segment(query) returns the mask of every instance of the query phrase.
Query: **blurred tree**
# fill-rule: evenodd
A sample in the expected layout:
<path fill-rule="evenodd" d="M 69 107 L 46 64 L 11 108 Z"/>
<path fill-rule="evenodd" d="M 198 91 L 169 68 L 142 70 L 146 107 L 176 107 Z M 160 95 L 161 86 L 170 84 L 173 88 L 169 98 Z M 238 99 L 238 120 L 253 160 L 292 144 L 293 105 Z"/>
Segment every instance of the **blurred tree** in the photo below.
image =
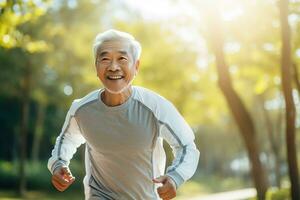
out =
<path fill-rule="evenodd" d="M 264 104 L 266 102 L 265 97 L 265 93 L 258 95 L 259 100 L 261 105 L 261 109 L 263 113 L 263 116 L 265 121 L 265 125 L 267 130 L 268 140 L 270 143 L 271 148 L 270 148 L 272 153 L 274 156 L 275 162 L 274 167 L 275 181 L 276 186 L 279 188 L 281 187 L 281 178 L 282 176 L 280 171 L 281 165 L 281 158 L 280 151 L 282 144 L 280 136 L 281 134 L 282 117 L 282 113 L 279 109 L 278 116 L 276 122 L 276 128 L 273 124 L 273 119 L 271 118 L 269 113 Z"/>
<path fill-rule="evenodd" d="M 27 148 L 28 122 L 29 118 L 29 110 L 30 96 L 32 84 L 32 64 L 29 58 L 28 54 L 31 53 L 45 50 L 47 45 L 42 41 L 32 41 L 30 37 L 21 33 L 19 27 L 20 25 L 30 21 L 36 19 L 46 12 L 46 5 L 42 4 L 45 3 L 42 1 L 38 4 L 31 1 L 26 2 L 20 1 L 5 1 L 0 3 L 0 21 L 1 25 L 0 32 L 0 45 L 6 48 L 13 48 L 20 47 L 20 53 L 25 55 L 25 59 L 21 61 L 20 66 L 21 66 L 20 81 L 20 92 L 15 91 L 20 98 L 21 102 L 21 118 L 20 133 L 19 140 L 20 144 L 19 181 L 19 193 L 24 197 L 26 190 L 26 185 L 25 164 Z M 21 55 L 16 58 L 21 58 Z M 15 54 L 16 57 L 19 54 Z M 12 78 L 15 79 L 16 77 Z"/>
<path fill-rule="evenodd" d="M 20 165 L 19 163 L 20 171 L 20 175 L 19 173 L 20 179 L 19 181 L 20 185 L 19 191 L 21 195 L 21 196 L 25 196 L 26 188 L 26 184 L 25 163 L 26 159 L 27 143 L 28 128 L 29 112 L 30 95 L 31 85 L 31 78 L 32 74 L 31 70 L 31 64 L 29 60 L 26 60 L 28 61 L 23 64 L 25 64 L 24 75 L 23 73 L 23 78 L 21 81 L 21 93 L 22 111 L 20 131 Z"/>
<path fill-rule="evenodd" d="M 298 94 L 300 94 L 300 82 L 298 72 L 298 68 L 296 63 L 293 63 L 291 68 L 292 68 L 291 72 L 293 76 L 296 87 L 297 91 L 298 89 Z"/>
<path fill-rule="evenodd" d="M 27 22 L 37 20 L 40 16 L 44 15 L 51 1 L 50 0 L 32 1 L 12 0 L 0 1 L 0 46 L 6 48 L 21 47 L 29 51 L 34 51 L 35 49 L 44 48 L 45 46 L 44 41 L 34 41 L 27 35 L 21 32 L 18 27 L 19 26 Z"/>
<path fill-rule="evenodd" d="M 33 89 L 32 98 L 37 102 L 37 118 L 35 132 L 33 139 L 32 152 L 32 159 L 37 160 L 41 138 L 43 134 L 44 120 L 45 110 L 49 104 L 53 104 L 66 110 L 73 99 L 85 95 L 89 90 L 97 85 L 95 80 L 92 83 L 85 81 L 93 75 L 92 54 L 91 42 L 96 32 L 100 27 L 99 20 L 95 13 L 103 8 L 104 4 L 100 5 L 95 5 L 91 2 L 83 1 L 78 2 L 75 7 L 70 7 L 67 1 L 57 2 L 57 3 L 51 7 L 46 15 L 42 17 L 35 23 L 30 23 L 30 30 L 33 30 L 31 34 L 38 38 L 43 38 L 49 44 L 49 48 L 47 52 L 43 57 L 42 62 L 39 64 L 43 73 L 38 82 Z M 53 137 L 56 137 L 59 131 L 53 131 L 53 136 L 47 139 L 53 142 Z M 99 27 L 94 25 L 99 23 Z"/>
<path fill-rule="evenodd" d="M 209 43 L 216 58 L 216 63 L 218 75 L 218 84 L 226 99 L 229 107 L 231 110 L 235 120 L 244 140 L 248 153 L 251 163 L 252 174 L 254 181 L 255 186 L 257 191 L 258 199 L 261 200 L 265 199 L 265 194 L 267 190 L 268 186 L 267 179 L 263 166 L 259 158 L 259 148 L 255 129 L 253 121 L 250 115 L 241 99 L 233 88 L 232 83 L 227 64 L 226 63 L 223 48 L 224 43 L 223 39 L 222 30 L 222 26 L 219 14 L 217 10 L 216 6 L 211 6 L 208 11 L 209 21 L 209 33 L 207 33 L 208 37 Z"/>
<path fill-rule="evenodd" d="M 181 39 L 172 34 L 170 30 L 162 28 L 160 23 L 152 22 L 145 22 L 141 20 L 133 20 L 128 23 L 124 20 L 115 20 L 112 27 L 129 32 L 135 36 L 137 40 L 141 42 L 143 50 L 141 57 L 141 67 L 134 83 L 134 84 L 146 87 L 155 91 L 173 102 L 182 114 L 189 119 L 188 121 L 195 125 L 199 125 L 199 121 L 200 112 L 198 107 L 193 107 L 193 112 L 189 112 L 191 111 L 189 107 L 197 105 L 199 100 L 196 94 L 199 90 L 199 82 L 201 78 L 198 74 L 198 69 L 196 64 L 197 54 L 193 49 L 185 45 L 185 42 Z M 140 17 L 134 17 L 138 19 Z"/>
<path fill-rule="evenodd" d="M 293 200 L 300 199 L 300 193 L 299 180 L 297 160 L 295 132 L 295 119 L 296 111 L 294 102 L 293 98 L 291 81 L 292 79 L 291 74 L 292 62 L 291 62 L 290 27 L 288 21 L 289 10 L 288 8 L 289 4 L 289 0 L 280 0 L 279 3 L 280 18 L 281 32 L 282 47 L 281 52 L 281 63 L 282 83 L 282 87 L 285 100 L 286 110 L 286 138 L 287 154 L 289 170 L 289 175 L 291 183 L 291 195 Z"/>

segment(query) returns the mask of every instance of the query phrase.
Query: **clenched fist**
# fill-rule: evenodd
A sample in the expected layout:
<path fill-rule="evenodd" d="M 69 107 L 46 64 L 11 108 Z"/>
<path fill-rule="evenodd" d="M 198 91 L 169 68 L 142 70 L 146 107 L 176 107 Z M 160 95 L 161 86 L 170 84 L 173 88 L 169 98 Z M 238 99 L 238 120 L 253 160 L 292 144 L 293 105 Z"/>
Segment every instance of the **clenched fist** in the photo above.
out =
<path fill-rule="evenodd" d="M 163 185 L 159 187 L 158 186 L 157 191 L 158 193 L 161 199 L 162 198 L 164 200 L 169 200 L 175 197 L 176 197 L 176 185 L 174 181 L 168 176 L 161 176 L 152 180 L 154 181 L 152 182 L 156 183 L 160 183 Z"/>
<path fill-rule="evenodd" d="M 57 190 L 61 191 L 61 192 L 65 190 L 75 181 L 75 177 L 73 177 L 68 167 L 62 167 L 56 170 L 55 170 L 52 176 L 52 183 Z"/>

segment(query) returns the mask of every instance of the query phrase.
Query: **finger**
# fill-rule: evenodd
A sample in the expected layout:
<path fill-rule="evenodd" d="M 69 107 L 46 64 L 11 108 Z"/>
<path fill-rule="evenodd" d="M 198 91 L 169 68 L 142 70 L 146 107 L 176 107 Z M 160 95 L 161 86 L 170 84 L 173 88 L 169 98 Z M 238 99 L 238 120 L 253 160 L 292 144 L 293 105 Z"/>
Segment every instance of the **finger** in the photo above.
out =
<path fill-rule="evenodd" d="M 162 194 L 164 195 L 159 195 L 161 199 L 166 200 L 171 199 L 169 195 L 167 194 Z"/>
<path fill-rule="evenodd" d="M 160 176 L 162 177 L 154 178 L 151 180 L 155 183 L 164 183 L 164 182 L 166 178 L 164 176 Z"/>
<path fill-rule="evenodd" d="M 60 184 L 61 187 L 67 187 L 72 184 L 75 180 L 75 177 L 66 176 L 66 175 L 62 177 L 58 176 L 53 176 L 52 178 L 54 179 L 52 180 Z"/>
<path fill-rule="evenodd" d="M 71 177 L 73 177 L 71 171 L 67 168 L 62 168 L 61 171 L 61 175 L 65 175 Z"/>
<path fill-rule="evenodd" d="M 155 183 L 162 183 L 158 180 L 160 179 L 153 179 L 151 180 Z"/>
<path fill-rule="evenodd" d="M 168 186 L 164 185 L 165 186 L 158 187 L 157 190 L 158 193 L 161 194 L 167 193 L 170 189 Z"/>
<path fill-rule="evenodd" d="M 63 169 L 62 170 L 62 174 L 61 172 L 60 177 L 64 178 L 62 179 L 67 179 L 68 181 L 73 178 L 74 178 L 71 173 L 70 171 Z"/>
<path fill-rule="evenodd" d="M 74 177 L 69 169 L 70 168 L 64 167 L 62 169 L 62 173 L 63 177 L 70 181 L 74 179 L 76 178 Z"/>
<path fill-rule="evenodd" d="M 68 183 L 66 184 L 62 184 L 64 183 L 59 182 L 59 179 L 58 181 L 55 177 L 52 182 L 55 187 L 60 191 L 64 191 L 65 190 L 73 183 L 75 179 L 74 179 Z"/>
<path fill-rule="evenodd" d="M 52 183 L 55 188 L 60 191 L 64 191 L 67 187 L 67 186 L 61 184 L 55 180 L 52 180 Z"/>
<path fill-rule="evenodd" d="M 164 186 L 157 189 L 158 194 L 162 197 L 172 198 L 176 196 L 176 190 L 171 185 L 169 186 Z"/>
<path fill-rule="evenodd" d="M 162 198 L 163 200 L 170 199 L 171 199 L 175 197 L 177 195 L 171 192 L 170 193 L 166 193 L 161 195 L 159 195 L 161 199 Z"/>
<path fill-rule="evenodd" d="M 76 180 L 74 179 L 76 178 L 71 175 L 65 174 L 64 174 L 62 177 L 63 179 L 68 181 L 68 182 Z"/>
<path fill-rule="evenodd" d="M 60 190 L 64 189 L 68 187 L 68 185 L 64 185 L 59 182 L 56 180 L 52 180 L 52 184 L 58 189 Z"/>
<path fill-rule="evenodd" d="M 75 177 L 70 177 L 69 181 L 69 185 L 70 185 L 75 181 Z"/>
<path fill-rule="evenodd" d="M 58 182 L 63 185 L 65 185 L 69 184 L 69 180 L 63 177 L 64 176 L 60 176 L 54 175 L 56 176 L 51 177 Z"/>
<path fill-rule="evenodd" d="M 65 191 L 67 187 L 58 187 L 60 186 L 56 187 L 57 190 L 61 192 Z"/>
<path fill-rule="evenodd" d="M 64 185 L 68 185 L 70 181 L 66 178 L 62 177 L 55 177 L 54 179 L 60 183 L 60 184 Z"/>

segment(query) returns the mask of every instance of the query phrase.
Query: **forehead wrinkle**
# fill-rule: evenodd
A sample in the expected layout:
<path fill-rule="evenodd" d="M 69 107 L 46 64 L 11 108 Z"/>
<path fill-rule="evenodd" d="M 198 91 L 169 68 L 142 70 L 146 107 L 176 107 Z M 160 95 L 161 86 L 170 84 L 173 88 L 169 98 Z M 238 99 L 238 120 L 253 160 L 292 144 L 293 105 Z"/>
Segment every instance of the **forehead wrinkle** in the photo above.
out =
<path fill-rule="evenodd" d="M 108 52 L 106 51 L 102 52 L 100 52 L 99 57 L 102 57 L 108 54 Z"/>
<path fill-rule="evenodd" d="M 103 54 L 101 53 L 106 52 L 108 53 L 108 54 L 117 52 L 123 55 L 128 55 L 126 56 L 133 55 L 132 45 L 128 41 L 124 40 L 120 39 L 122 40 L 114 40 L 104 41 L 100 46 L 98 49 L 97 54 L 98 56 L 102 56 Z"/>
<path fill-rule="evenodd" d="M 99 57 L 103 57 L 109 54 L 111 52 L 109 51 L 104 50 L 106 51 L 102 51 L 99 53 Z M 125 50 L 120 50 L 116 52 L 120 53 L 119 54 L 127 56 L 129 55 L 127 51 Z"/>
<path fill-rule="evenodd" d="M 128 56 L 128 52 L 127 51 L 123 51 L 121 50 L 117 52 L 120 53 L 120 54 Z"/>

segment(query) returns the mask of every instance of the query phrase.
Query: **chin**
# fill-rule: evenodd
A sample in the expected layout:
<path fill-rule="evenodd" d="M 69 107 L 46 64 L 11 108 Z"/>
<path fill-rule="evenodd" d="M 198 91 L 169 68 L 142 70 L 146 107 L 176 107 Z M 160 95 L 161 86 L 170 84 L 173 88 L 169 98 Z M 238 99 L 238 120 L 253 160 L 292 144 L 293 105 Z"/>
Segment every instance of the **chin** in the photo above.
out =
<path fill-rule="evenodd" d="M 105 87 L 105 90 L 112 94 L 119 94 L 125 91 L 129 86 L 119 89 L 113 89 Z"/>

